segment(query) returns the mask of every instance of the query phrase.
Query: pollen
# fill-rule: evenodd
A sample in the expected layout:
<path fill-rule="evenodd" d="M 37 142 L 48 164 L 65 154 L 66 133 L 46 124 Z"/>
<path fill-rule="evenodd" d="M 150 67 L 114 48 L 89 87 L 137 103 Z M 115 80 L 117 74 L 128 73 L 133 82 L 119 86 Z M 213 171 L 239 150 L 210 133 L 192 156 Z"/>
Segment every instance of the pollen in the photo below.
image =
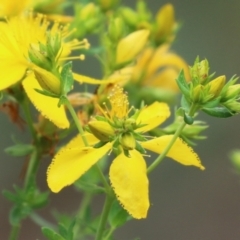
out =
<path fill-rule="evenodd" d="M 110 115 L 111 113 L 111 118 L 115 117 L 119 119 L 123 119 L 127 117 L 128 116 L 129 108 L 129 103 L 127 94 L 124 92 L 123 88 L 118 85 L 115 85 L 111 93 L 108 98 L 110 102 L 111 106 Z"/>

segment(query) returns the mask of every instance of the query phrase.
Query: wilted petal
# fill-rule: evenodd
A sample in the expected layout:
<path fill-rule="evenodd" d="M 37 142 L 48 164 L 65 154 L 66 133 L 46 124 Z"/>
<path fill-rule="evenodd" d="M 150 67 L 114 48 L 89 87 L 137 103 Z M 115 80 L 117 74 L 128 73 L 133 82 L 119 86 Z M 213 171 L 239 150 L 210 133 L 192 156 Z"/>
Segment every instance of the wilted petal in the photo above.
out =
<path fill-rule="evenodd" d="M 66 116 L 65 110 L 63 106 L 59 107 L 57 106 L 59 101 L 59 99 L 46 96 L 39 93 L 34 90 L 35 89 L 42 89 L 32 73 L 26 78 L 25 78 L 23 82 L 23 86 L 28 96 L 33 104 L 41 114 L 55 124 L 57 127 L 62 128 L 68 128 L 69 126 L 69 122 Z"/>
<path fill-rule="evenodd" d="M 200 160 L 198 156 L 193 150 L 193 149 L 186 144 L 182 139 L 178 138 L 177 139 L 171 148 L 168 152 L 166 156 L 167 156 L 180 163 L 184 165 L 192 165 L 198 167 L 202 170 L 206 169 L 202 166 L 202 165 Z M 161 154 L 165 149 L 166 148 L 173 137 L 173 135 L 168 135 L 160 137 L 144 142 L 141 143 L 143 147 L 156 153 Z"/>
<path fill-rule="evenodd" d="M 170 115 L 170 111 L 168 106 L 166 103 L 154 102 L 154 103 L 147 107 L 141 110 L 141 111 L 136 121 L 137 121 L 137 124 L 145 124 L 147 125 L 140 128 L 137 129 L 137 132 L 146 132 L 158 126 L 166 120 Z"/>
<path fill-rule="evenodd" d="M 97 162 L 97 161 L 101 159 L 111 147 L 111 143 L 107 143 L 107 144 L 100 148 L 86 147 L 79 147 L 79 146 L 72 148 L 67 148 L 65 147 L 58 152 L 55 156 L 52 162 L 48 168 L 47 175 L 47 182 L 49 187 L 52 191 L 56 193 L 60 191 L 64 187 L 72 184 Z M 77 144 L 75 141 L 73 145 Z"/>
<path fill-rule="evenodd" d="M 149 206 L 148 185 L 148 180 L 146 170 L 146 164 L 141 154 L 134 150 L 130 152 L 131 157 L 127 157 L 123 154 L 119 155 L 112 163 L 110 169 L 110 180 L 118 199 L 122 205 L 124 209 L 126 209 L 133 217 L 137 219 L 146 218 Z"/>

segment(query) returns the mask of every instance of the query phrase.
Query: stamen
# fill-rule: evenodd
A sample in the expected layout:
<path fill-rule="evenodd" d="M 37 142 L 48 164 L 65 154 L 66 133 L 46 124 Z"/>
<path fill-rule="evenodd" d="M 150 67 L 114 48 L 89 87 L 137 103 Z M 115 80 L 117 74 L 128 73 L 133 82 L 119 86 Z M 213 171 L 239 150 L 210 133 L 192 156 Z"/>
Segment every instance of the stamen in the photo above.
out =
<path fill-rule="evenodd" d="M 66 57 L 58 59 L 61 61 L 73 60 L 77 59 L 84 60 L 85 59 L 85 55 L 82 54 L 78 56 Z"/>
<path fill-rule="evenodd" d="M 111 93 L 108 98 L 111 104 L 112 109 L 111 110 L 111 114 L 112 118 L 114 116 L 120 119 L 126 118 L 128 116 L 129 108 L 129 104 L 127 94 L 123 92 L 123 88 L 118 85 L 115 85 Z"/>

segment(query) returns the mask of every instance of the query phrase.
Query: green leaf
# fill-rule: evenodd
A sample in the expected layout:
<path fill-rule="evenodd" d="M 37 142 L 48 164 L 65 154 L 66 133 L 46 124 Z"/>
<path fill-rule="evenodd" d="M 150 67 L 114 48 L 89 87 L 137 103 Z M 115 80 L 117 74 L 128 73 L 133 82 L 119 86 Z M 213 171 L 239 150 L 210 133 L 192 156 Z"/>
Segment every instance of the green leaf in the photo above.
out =
<path fill-rule="evenodd" d="M 217 107 L 220 102 L 220 98 L 217 98 L 213 100 L 206 103 L 201 106 L 204 108 L 212 108 Z"/>
<path fill-rule="evenodd" d="M 117 228 L 121 226 L 131 218 L 127 212 L 122 207 L 117 200 L 115 200 L 112 205 L 108 220 L 112 228 Z"/>
<path fill-rule="evenodd" d="M 48 240 L 65 240 L 64 238 L 53 230 L 49 228 L 45 227 L 42 227 L 42 232 L 45 237 L 47 237 Z"/>
<path fill-rule="evenodd" d="M 72 73 L 72 62 L 70 61 L 63 65 L 63 67 L 61 73 L 62 83 L 61 81 L 62 94 L 65 95 L 71 90 L 73 85 L 74 81 Z"/>
<path fill-rule="evenodd" d="M 23 156 L 24 156 L 28 155 L 32 153 L 34 149 L 34 146 L 29 144 L 18 144 L 14 145 L 5 149 L 4 151 L 8 154 L 12 156 L 18 157 Z"/>
<path fill-rule="evenodd" d="M 3 192 L 2 192 L 5 198 L 6 198 L 10 201 L 13 202 L 17 202 L 19 198 L 18 197 L 17 195 L 7 190 L 3 190 Z"/>
<path fill-rule="evenodd" d="M 184 71 L 182 69 L 179 74 L 177 79 L 176 80 L 178 86 L 180 90 L 183 94 L 184 95 L 188 97 L 189 97 L 189 87 L 184 75 Z"/>
<path fill-rule="evenodd" d="M 185 113 L 184 109 L 181 107 L 177 109 L 176 112 L 176 116 L 179 116 L 184 117 Z"/>
<path fill-rule="evenodd" d="M 205 108 L 201 109 L 204 110 L 202 111 L 209 115 L 215 117 L 222 118 L 226 118 L 231 117 L 235 114 L 233 113 L 231 113 L 227 108 L 223 107 L 216 107 L 214 108 Z"/>
<path fill-rule="evenodd" d="M 190 104 L 186 97 L 183 95 L 181 99 L 181 106 L 184 110 L 188 112 L 190 108 Z"/>
<path fill-rule="evenodd" d="M 43 95 L 54 98 L 59 98 L 59 96 L 48 91 L 44 89 L 45 90 L 35 89 L 34 88 L 35 91 Z"/>

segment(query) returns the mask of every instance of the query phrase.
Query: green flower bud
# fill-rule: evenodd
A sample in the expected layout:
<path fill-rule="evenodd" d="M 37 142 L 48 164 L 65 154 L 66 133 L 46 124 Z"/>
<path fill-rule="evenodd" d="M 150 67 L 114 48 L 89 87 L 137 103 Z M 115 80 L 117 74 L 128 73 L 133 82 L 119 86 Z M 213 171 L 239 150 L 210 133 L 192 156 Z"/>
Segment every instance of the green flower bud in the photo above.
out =
<path fill-rule="evenodd" d="M 136 120 L 132 118 L 128 118 L 124 123 L 124 126 L 126 129 L 133 130 L 136 128 Z"/>
<path fill-rule="evenodd" d="M 89 129 L 90 129 L 94 136 L 98 138 L 100 140 L 104 142 L 106 142 L 110 140 L 110 137 L 113 137 L 115 134 L 114 130 L 110 125 L 108 122 L 102 121 L 90 121 L 88 124 Z"/>
<path fill-rule="evenodd" d="M 240 92 L 240 84 L 234 84 L 236 85 L 229 86 L 225 94 L 224 99 L 226 99 L 226 100 L 234 98 L 238 96 Z"/>
<path fill-rule="evenodd" d="M 30 58 L 31 62 L 38 66 L 47 70 L 51 70 L 52 68 L 51 62 L 46 58 L 47 53 L 44 52 L 39 50 L 39 47 L 36 47 L 31 44 L 28 52 L 29 60 Z"/>
<path fill-rule="evenodd" d="M 203 94 L 204 86 L 200 85 L 198 85 L 193 89 L 192 94 L 192 98 L 193 102 L 198 103 L 200 103 L 203 99 Z"/>
<path fill-rule="evenodd" d="M 56 95 L 61 95 L 61 84 L 60 79 L 58 79 L 55 75 L 48 71 L 42 68 L 36 67 L 35 67 L 32 69 L 37 80 L 39 84 L 43 89 Z"/>
<path fill-rule="evenodd" d="M 81 10 L 80 15 L 80 19 L 85 21 L 95 16 L 95 15 L 97 11 L 97 7 L 93 4 L 95 3 L 89 3 L 85 5 Z"/>
<path fill-rule="evenodd" d="M 233 113 L 240 113 L 240 103 L 234 100 L 230 101 L 232 100 L 225 102 L 222 104 L 227 108 Z"/>
<path fill-rule="evenodd" d="M 102 10 L 106 11 L 114 7 L 118 4 L 119 0 L 98 0 L 98 2 Z"/>
<path fill-rule="evenodd" d="M 123 18 L 128 25 L 132 27 L 136 27 L 137 26 L 139 21 L 138 14 L 130 8 L 124 7 L 122 8 L 121 8 L 120 12 Z"/>
<path fill-rule="evenodd" d="M 108 34 L 111 40 L 115 42 L 118 42 L 121 37 L 122 37 L 124 29 L 124 24 L 122 19 L 120 18 L 116 18 L 112 20 L 111 19 L 108 30 Z"/>
<path fill-rule="evenodd" d="M 190 73 L 192 78 L 194 79 L 198 79 L 201 84 L 205 84 L 204 83 L 208 76 L 209 72 L 209 64 L 207 60 L 208 59 L 203 60 L 200 62 L 199 63 L 199 59 L 198 57 L 195 61 L 194 65 L 190 69 Z"/>
<path fill-rule="evenodd" d="M 232 152 L 231 153 L 230 157 L 233 164 L 237 171 L 240 172 L 240 151 L 238 150 L 236 150 Z"/>
<path fill-rule="evenodd" d="M 122 135 L 120 139 L 121 147 L 122 145 L 123 149 L 127 150 L 131 150 L 135 149 L 136 145 L 136 141 L 132 134 L 130 133 L 126 133 L 122 134 Z"/>

